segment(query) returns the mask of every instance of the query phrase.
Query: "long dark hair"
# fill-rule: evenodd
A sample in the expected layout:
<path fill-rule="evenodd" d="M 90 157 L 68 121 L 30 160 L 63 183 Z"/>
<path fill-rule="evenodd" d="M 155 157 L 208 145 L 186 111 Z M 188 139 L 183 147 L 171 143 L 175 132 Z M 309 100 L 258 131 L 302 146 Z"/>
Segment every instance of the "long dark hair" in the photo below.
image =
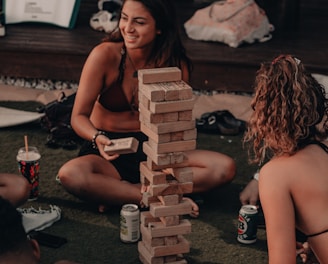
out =
<path fill-rule="evenodd" d="M 186 64 L 190 73 L 192 70 L 192 64 L 186 53 L 185 47 L 183 46 L 180 35 L 180 29 L 177 19 L 176 10 L 174 2 L 170 0 L 132 0 L 143 4 L 153 17 L 156 23 L 156 28 L 162 32 L 157 35 L 152 51 L 149 58 L 154 61 L 156 67 L 167 67 L 176 66 L 181 68 L 181 63 L 186 63 Z M 124 41 L 120 31 L 118 27 L 109 34 L 105 41 L 118 42 Z M 121 10 L 118 17 L 119 22 L 121 18 Z M 123 7 L 126 1 L 132 1 L 130 0 L 124 0 L 122 6 Z"/>

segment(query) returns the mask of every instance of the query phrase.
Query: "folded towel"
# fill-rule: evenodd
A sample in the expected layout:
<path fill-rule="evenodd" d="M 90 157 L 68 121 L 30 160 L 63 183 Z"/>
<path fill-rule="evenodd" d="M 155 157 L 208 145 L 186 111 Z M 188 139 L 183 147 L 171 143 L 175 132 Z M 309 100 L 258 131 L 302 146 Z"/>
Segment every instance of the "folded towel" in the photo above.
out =
<path fill-rule="evenodd" d="M 28 233 L 32 231 L 39 231 L 44 229 L 50 226 L 61 218 L 61 210 L 58 206 L 54 205 L 50 205 L 50 209 L 35 209 L 34 207 L 26 208 L 17 208 L 17 209 L 22 215 L 22 222 L 25 229 L 26 233 Z"/>

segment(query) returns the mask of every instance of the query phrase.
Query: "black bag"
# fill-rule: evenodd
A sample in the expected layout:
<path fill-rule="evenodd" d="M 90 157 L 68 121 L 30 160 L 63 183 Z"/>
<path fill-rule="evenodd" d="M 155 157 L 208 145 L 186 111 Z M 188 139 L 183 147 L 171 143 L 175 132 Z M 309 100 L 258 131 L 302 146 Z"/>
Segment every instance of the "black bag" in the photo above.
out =
<path fill-rule="evenodd" d="M 74 131 L 71 126 L 70 122 L 72 110 L 75 99 L 76 93 L 71 94 L 73 95 L 66 96 L 63 91 L 59 99 L 49 103 L 37 109 L 39 113 L 46 113 L 40 120 L 42 128 L 49 132 L 48 138 L 47 139 L 46 146 L 53 148 L 63 147 L 65 149 L 77 149 L 77 144 L 80 139 Z"/>

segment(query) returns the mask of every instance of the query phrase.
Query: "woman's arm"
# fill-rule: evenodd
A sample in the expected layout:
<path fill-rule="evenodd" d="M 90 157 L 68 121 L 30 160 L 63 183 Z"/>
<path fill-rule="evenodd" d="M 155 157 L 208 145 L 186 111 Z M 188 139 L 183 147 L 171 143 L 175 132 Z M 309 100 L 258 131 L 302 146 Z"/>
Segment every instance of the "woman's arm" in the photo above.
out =
<path fill-rule="evenodd" d="M 82 71 L 74 105 L 72 113 L 71 122 L 73 128 L 78 135 L 87 140 L 92 140 L 92 136 L 96 134 L 97 130 L 90 121 L 90 116 L 95 103 L 104 85 L 104 83 L 107 77 L 107 72 L 111 72 L 110 65 L 116 65 L 115 57 L 110 50 L 111 45 L 107 43 L 105 44 L 101 44 L 97 46 L 92 50 L 85 63 Z"/>
<path fill-rule="evenodd" d="M 267 235 L 269 260 L 269 264 L 277 264 L 286 263 L 291 264 L 296 263 L 296 249 L 295 226 L 295 215 L 293 202 L 290 194 L 288 181 L 289 179 L 283 164 L 278 161 L 270 161 L 260 170 L 259 187 L 260 199 L 265 218 Z"/>

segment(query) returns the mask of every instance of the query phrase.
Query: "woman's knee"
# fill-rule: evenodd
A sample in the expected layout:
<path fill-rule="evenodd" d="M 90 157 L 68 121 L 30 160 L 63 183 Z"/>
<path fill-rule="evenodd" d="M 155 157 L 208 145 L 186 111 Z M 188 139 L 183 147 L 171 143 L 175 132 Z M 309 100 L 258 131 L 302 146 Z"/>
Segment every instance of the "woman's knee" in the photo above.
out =
<path fill-rule="evenodd" d="M 225 167 L 226 168 L 225 170 L 226 174 L 225 172 L 226 181 L 228 182 L 230 182 L 234 179 L 236 172 L 236 164 L 234 160 L 232 158 L 228 157 L 227 158 L 227 159 Z"/>
<path fill-rule="evenodd" d="M 61 184 L 65 186 L 68 186 L 72 184 L 73 176 L 75 173 L 73 172 L 77 170 L 76 169 L 74 166 L 70 165 L 70 163 L 66 163 L 59 169 L 58 174 L 58 178 Z"/>

